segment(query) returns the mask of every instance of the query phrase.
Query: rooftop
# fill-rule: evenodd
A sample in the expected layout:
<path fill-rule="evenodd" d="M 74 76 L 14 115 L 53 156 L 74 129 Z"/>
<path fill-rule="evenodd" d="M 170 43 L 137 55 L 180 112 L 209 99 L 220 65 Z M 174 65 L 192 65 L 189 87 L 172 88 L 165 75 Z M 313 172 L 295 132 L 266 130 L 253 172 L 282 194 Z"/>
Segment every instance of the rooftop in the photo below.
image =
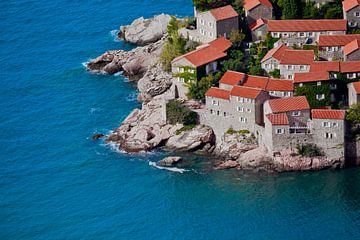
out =
<path fill-rule="evenodd" d="M 257 88 L 264 90 L 265 90 L 268 83 L 268 77 L 256 76 L 251 75 L 247 75 L 246 79 L 242 85 L 246 87 Z"/>
<path fill-rule="evenodd" d="M 271 114 L 267 114 L 266 116 L 268 119 L 272 124 L 273 125 L 289 125 L 289 123 L 287 115 L 284 113 L 280 113 L 276 114 L 270 113 Z"/>
<path fill-rule="evenodd" d="M 358 94 L 360 94 L 360 82 L 354 82 L 352 83 L 351 83 L 355 89 L 355 92 Z"/>
<path fill-rule="evenodd" d="M 313 72 L 299 73 L 295 73 L 294 78 L 294 83 L 298 83 L 313 82 L 329 80 L 330 78 L 329 73 L 325 71 L 321 72 Z"/>
<path fill-rule="evenodd" d="M 360 0 L 345 0 L 342 2 L 343 8 L 346 11 L 348 11 L 359 5 L 360 5 Z"/>
<path fill-rule="evenodd" d="M 243 80 L 246 75 L 247 74 L 233 71 L 227 71 L 222 77 L 219 82 L 219 83 L 224 84 L 233 85 L 237 85 Z"/>
<path fill-rule="evenodd" d="M 206 92 L 205 96 L 224 99 L 226 100 L 229 100 L 230 98 L 230 92 L 226 90 L 214 87 L 212 87 Z"/>
<path fill-rule="evenodd" d="M 319 40 L 319 47 L 326 46 L 344 46 L 352 41 L 356 39 L 360 40 L 360 34 L 349 34 L 345 35 L 320 35 Z"/>
<path fill-rule="evenodd" d="M 243 5 L 244 9 L 248 11 L 252 9 L 261 4 L 268 7 L 269 8 L 273 8 L 273 7 L 270 1 L 266 0 L 244 0 Z"/>
<path fill-rule="evenodd" d="M 344 50 L 344 54 L 347 55 L 348 55 L 359 49 L 360 49 L 360 41 L 357 39 L 356 39 L 351 42 L 345 45 Z"/>
<path fill-rule="evenodd" d="M 253 31 L 262 26 L 266 24 L 267 24 L 268 20 L 261 18 L 258 19 L 254 22 L 249 25 L 249 28 Z"/>
<path fill-rule="evenodd" d="M 309 32 L 330 31 L 347 31 L 347 20 L 339 19 L 333 20 L 324 19 L 320 20 L 268 20 L 268 31 L 271 32 Z"/>
<path fill-rule="evenodd" d="M 317 61 L 310 64 L 310 72 L 321 72 L 325 71 L 330 72 L 340 72 L 340 62 L 336 61 Z"/>
<path fill-rule="evenodd" d="M 282 98 L 269 100 L 269 104 L 271 108 L 273 113 L 281 113 L 294 111 L 298 111 L 310 109 L 309 103 L 308 102 L 305 96 L 297 96 L 299 97 Z"/>
<path fill-rule="evenodd" d="M 294 89 L 293 85 L 293 81 L 292 80 L 274 79 L 270 78 L 266 87 L 266 90 L 269 91 L 293 91 Z"/>
<path fill-rule="evenodd" d="M 322 109 L 313 109 L 311 110 L 312 118 L 315 119 L 334 119 L 343 120 L 345 119 L 345 115 L 346 111 L 344 110 L 340 110 Z"/>
<path fill-rule="evenodd" d="M 256 99 L 262 91 L 261 89 L 252 88 L 241 86 L 234 86 L 231 91 L 230 94 L 232 96 L 237 96 L 252 99 Z"/>
<path fill-rule="evenodd" d="M 194 65 L 195 67 L 199 67 L 214 61 L 222 58 L 226 56 L 226 55 L 225 51 L 231 47 L 231 42 L 225 38 L 221 37 L 207 44 L 203 45 L 202 45 L 195 50 L 178 57 L 173 60 L 172 63 L 184 58 Z"/>
<path fill-rule="evenodd" d="M 210 10 L 210 12 L 214 17 L 217 21 L 219 21 L 231 18 L 238 17 L 238 13 L 235 11 L 231 5 L 227 5 L 227 6 L 217 8 Z"/>
<path fill-rule="evenodd" d="M 340 62 L 340 72 L 345 73 L 349 73 L 360 72 L 360 61 L 347 61 L 345 62 Z"/>
<path fill-rule="evenodd" d="M 314 60 L 315 56 L 315 54 L 313 50 L 298 50 L 286 49 L 280 59 L 280 64 L 289 64 L 300 65 L 302 64 L 307 65 L 311 64 Z"/>
<path fill-rule="evenodd" d="M 284 54 L 285 50 L 289 49 L 291 49 L 286 46 L 286 45 L 283 44 L 279 46 L 275 48 L 274 48 L 267 52 L 267 53 L 263 58 L 261 61 L 262 62 L 267 60 L 272 57 L 278 60 L 280 60 L 281 56 Z"/>

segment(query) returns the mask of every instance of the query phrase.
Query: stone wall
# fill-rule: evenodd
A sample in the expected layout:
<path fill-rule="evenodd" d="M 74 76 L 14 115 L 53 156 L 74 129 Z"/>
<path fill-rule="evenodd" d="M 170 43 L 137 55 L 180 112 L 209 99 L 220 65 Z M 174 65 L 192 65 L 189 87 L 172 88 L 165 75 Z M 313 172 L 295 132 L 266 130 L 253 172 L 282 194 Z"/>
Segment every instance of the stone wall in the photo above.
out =
<path fill-rule="evenodd" d="M 295 73 L 308 72 L 310 71 L 310 65 L 299 65 L 287 64 L 285 65 L 281 64 L 279 65 L 280 73 L 280 78 L 285 79 L 291 79 L 291 81 L 294 77 L 294 75 Z M 288 65 L 290 65 L 292 66 L 292 70 L 288 69 Z M 303 68 L 302 70 L 300 66 L 303 66 Z"/>
<path fill-rule="evenodd" d="M 354 28 L 360 28 L 360 17 L 356 17 L 355 14 L 357 12 L 359 12 L 360 14 L 360 6 L 358 6 L 352 9 L 347 12 L 344 13 L 344 18 L 348 20 L 348 26 Z M 352 23 L 356 25 L 351 25 Z"/>
<path fill-rule="evenodd" d="M 214 36 L 229 38 L 230 34 L 232 30 L 238 30 L 239 28 L 239 19 L 238 17 L 234 17 L 234 18 L 227 19 L 220 21 L 219 20 L 216 24 L 216 35 Z"/>
<path fill-rule="evenodd" d="M 343 60 L 344 56 L 343 50 L 343 46 L 337 46 L 339 50 L 331 50 L 331 51 L 325 47 L 320 47 L 319 50 L 319 57 L 322 59 L 326 59 L 324 60 L 330 61 Z M 333 47 L 328 47 L 331 48 Z"/>
<path fill-rule="evenodd" d="M 267 26 L 265 23 L 264 25 L 258 28 L 251 32 L 252 40 L 253 41 L 258 41 L 265 40 L 267 32 Z"/>
<path fill-rule="evenodd" d="M 269 8 L 261 4 L 248 11 L 246 11 L 246 20 L 248 24 L 250 24 L 260 18 L 267 19 L 272 19 L 272 8 Z"/>
<path fill-rule="evenodd" d="M 345 57 L 345 61 L 356 61 L 360 60 L 360 49 L 358 49 L 348 55 L 346 56 Z"/>
<path fill-rule="evenodd" d="M 209 11 L 206 12 L 200 13 L 197 14 L 197 29 L 198 35 L 197 35 L 202 43 L 207 43 L 217 38 L 217 27 L 215 18 L 213 17 Z"/>

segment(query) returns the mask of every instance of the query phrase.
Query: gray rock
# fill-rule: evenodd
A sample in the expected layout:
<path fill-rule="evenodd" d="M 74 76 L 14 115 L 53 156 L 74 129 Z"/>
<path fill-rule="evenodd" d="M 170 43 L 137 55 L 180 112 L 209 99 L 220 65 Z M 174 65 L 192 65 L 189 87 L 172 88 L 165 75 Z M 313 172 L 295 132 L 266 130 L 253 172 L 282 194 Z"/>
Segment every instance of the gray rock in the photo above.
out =
<path fill-rule="evenodd" d="M 170 167 L 173 166 L 182 161 L 182 158 L 180 157 L 173 156 L 171 157 L 167 157 L 161 160 L 157 163 L 157 165 L 166 167 Z"/>
<path fill-rule="evenodd" d="M 223 162 L 216 166 L 215 169 L 218 170 L 229 169 L 233 168 L 237 168 L 241 165 L 236 161 L 232 160 L 228 160 L 228 161 Z"/>
<path fill-rule="evenodd" d="M 168 24 L 171 18 L 170 15 L 165 14 L 161 14 L 149 19 L 145 19 L 141 17 L 135 20 L 129 25 L 120 27 L 119 38 L 123 39 L 128 42 L 133 44 L 140 45 L 144 45 L 155 42 L 162 38 L 166 33 Z"/>

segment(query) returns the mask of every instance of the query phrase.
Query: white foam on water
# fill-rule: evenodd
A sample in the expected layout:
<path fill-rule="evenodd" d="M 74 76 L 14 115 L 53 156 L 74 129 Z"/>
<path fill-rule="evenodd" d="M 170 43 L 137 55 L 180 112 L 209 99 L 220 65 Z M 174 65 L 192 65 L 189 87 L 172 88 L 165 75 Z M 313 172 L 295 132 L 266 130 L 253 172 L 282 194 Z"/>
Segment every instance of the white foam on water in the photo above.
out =
<path fill-rule="evenodd" d="M 149 166 L 151 166 L 161 170 L 165 170 L 173 172 L 182 173 L 190 171 L 191 170 L 181 169 L 183 168 L 171 167 L 166 167 L 158 166 L 156 163 L 156 162 L 149 161 Z"/>
<path fill-rule="evenodd" d="M 124 71 L 120 71 L 113 74 L 115 76 L 122 76 L 123 72 Z"/>
<path fill-rule="evenodd" d="M 113 38 L 115 43 L 116 42 L 120 42 L 121 41 L 118 37 L 119 30 L 111 30 L 110 33 L 110 34 Z"/>

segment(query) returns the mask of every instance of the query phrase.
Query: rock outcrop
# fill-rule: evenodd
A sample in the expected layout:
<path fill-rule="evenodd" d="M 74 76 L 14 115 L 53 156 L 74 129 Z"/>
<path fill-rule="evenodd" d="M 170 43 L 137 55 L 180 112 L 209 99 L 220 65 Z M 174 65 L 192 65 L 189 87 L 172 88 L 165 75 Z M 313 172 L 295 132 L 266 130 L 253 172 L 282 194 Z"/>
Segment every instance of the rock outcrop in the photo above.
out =
<path fill-rule="evenodd" d="M 118 50 L 108 51 L 95 59 L 91 61 L 87 64 L 87 68 L 91 71 L 96 73 L 111 74 L 123 71 L 123 74 L 128 77 L 132 80 L 137 80 L 142 77 L 143 77 L 148 68 L 156 65 L 164 44 L 165 39 L 161 39 L 156 42 L 142 47 L 138 47 L 130 51 Z"/>
<path fill-rule="evenodd" d="M 163 159 L 158 162 L 157 163 L 158 166 L 167 167 L 171 167 L 181 162 L 182 160 L 182 158 L 181 157 L 171 156 L 169 157 L 167 157 Z"/>
<path fill-rule="evenodd" d="M 165 14 L 161 14 L 149 19 L 145 19 L 141 17 L 135 20 L 129 25 L 120 27 L 120 31 L 118 35 L 119 39 L 123 39 L 127 42 L 137 45 L 144 45 L 155 42 L 159 40 L 166 34 L 167 30 L 167 26 L 172 16 Z"/>

